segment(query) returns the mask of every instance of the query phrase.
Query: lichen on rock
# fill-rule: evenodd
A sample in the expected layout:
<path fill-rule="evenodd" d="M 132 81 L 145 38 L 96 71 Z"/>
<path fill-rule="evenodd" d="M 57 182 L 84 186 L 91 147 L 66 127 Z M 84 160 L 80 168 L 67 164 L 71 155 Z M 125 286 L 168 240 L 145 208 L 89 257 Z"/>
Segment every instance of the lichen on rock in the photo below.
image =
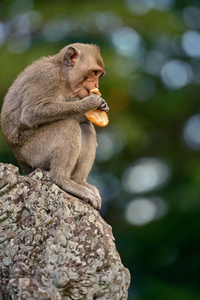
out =
<path fill-rule="evenodd" d="M 116 249 L 111 227 L 103 220 L 98 211 L 89 205 L 63 191 L 53 183 L 43 170 L 36 170 L 28 176 L 20 176 L 18 169 L 11 164 L 0 164 L 0 300 L 32 299 L 43 300 L 49 299 L 56 300 L 64 299 L 69 300 L 74 299 L 96 299 L 109 300 L 127 299 L 128 288 L 130 283 L 130 273 L 123 265 Z"/>

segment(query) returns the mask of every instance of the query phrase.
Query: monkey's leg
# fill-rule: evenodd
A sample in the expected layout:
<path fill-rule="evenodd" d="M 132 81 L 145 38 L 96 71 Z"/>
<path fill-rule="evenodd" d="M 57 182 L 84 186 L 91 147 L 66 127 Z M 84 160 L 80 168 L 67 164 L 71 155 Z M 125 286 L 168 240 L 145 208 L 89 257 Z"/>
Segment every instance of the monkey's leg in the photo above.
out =
<path fill-rule="evenodd" d="M 62 153 L 61 148 L 58 153 L 58 156 L 54 155 L 53 159 L 51 161 L 51 165 L 50 169 L 49 174 L 53 181 L 64 190 L 69 193 L 81 199 L 85 202 L 89 202 L 95 209 L 100 209 L 100 203 L 99 199 L 87 186 L 82 184 L 82 182 L 80 182 L 74 181 L 74 178 L 70 178 L 71 174 L 71 169 L 72 171 L 75 165 L 75 160 L 73 159 L 75 155 L 75 153 L 73 153 L 73 158 L 71 155 L 71 159 L 67 160 L 65 156 L 66 152 L 65 153 L 66 148 L 62 148 L 63 152 Z M 60 166 L 58 163 L 59 158 L 62 162 Z M 65 160 L 61 159 L 64 157 Z"/>
<path fill-rule="evenodd" d="M 70 119 L 52 123 L 39 128 L 31 138 L 22 146 L 18 155 L 20 165 L 29 165 L 32 169 L 41 168 L 47 170 L 53 182 L 55 183 L 67 192 L 81 199 L 86 202 L 94 203 L 94 207 L 98 209 L 98 207 L 95 203 L 96 196 L 85 186 L 72 180 L 71 175 L 77 163 L 81 149 L 81 129 L 76 119 Z"/>
<path fill-rule="evenodd" d="M 76 182 L 90 189 L 95 196 L 95 201 L 92 205 L 99 208 L 100 210 L 101 204 L 101 198 L 99 192 L 97 188 L 89 184 L 86 180 L 93 165 L 96 153 L 97 142 L 96 139 L 96 133 L 94 127 L 91 123 L 82 123 L 81 126 L 82 132 L 81 149 L 79 157 L 75 168 L 73 171 L 71 178 Z"/>
<path fill-rule="evenodd" d="M 96 143 L 96 134 L 93 127 L 90 134 L 94 135 L 94 138 L 92 139 L 94 151 L 89 156 L 88 145 L 90 150 L 90 145 L 85 144 L 84 146 L 86 147 L 85 154 L 87 153 L 87 155 L 81 155 L 81 150 L 83 147 L 82 140 L 86 138 L 82 136 L 89 134 L 87 132 L 83 133 L 79 125 L 77 127 L 77 121 L 75 120 L 71 121 L 63 120 L 62 122 L 64 125 L 60 129 L 60 140 L 59 138 L 60 143 L 57 147 L 52 156 L 50 165 L 50 169 L 49 174 L 53 181 L 59 185 L 62 189 L 71 194 L 77 197 L 82 199 L 83 201 L 88 202 L 96 209 L 100 209 L 100 196 L 93 192 L 94 190 L 90 189 L 88 184 L 86 183 L 86 179 L 91 169 L 94 159 L 95 155 Z M 74 174 L 74 170 L 78 170 L 79 178 L 82 180 L 75 180 L 78 178 Z M 79 168 L 80 160 L 84 162 L 82 168 Z M 74 126 L 72 125 L 74 122 Z"/>

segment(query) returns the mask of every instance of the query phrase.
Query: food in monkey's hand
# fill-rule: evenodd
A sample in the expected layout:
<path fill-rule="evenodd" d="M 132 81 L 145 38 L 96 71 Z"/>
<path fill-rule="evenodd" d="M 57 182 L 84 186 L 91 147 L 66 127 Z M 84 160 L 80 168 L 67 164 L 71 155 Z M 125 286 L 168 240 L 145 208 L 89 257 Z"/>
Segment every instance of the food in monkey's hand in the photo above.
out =
<path fill-rule="evenodd" d="M 99 126 L 100 127 L 105 127 L 108 123 L 109 122 L 108 117 L 106 113 L 106 112 L 99 110 L 91 110 L 86 113 L 85 114 L 86 118 L 92 123 L 95 125 Z"/>
<path fill-rule="evenodd" d="M 90 90 L 89 95 L 90 95 L 94 93 L 99 95 L 100 97 L 101 95 L 101 94 L 98 88 L 95 88 Z"/>
<path fill-rule="evenodd" d="M 92 123 L 100 127 L 104 127 L 108 124 L 109 120 L 107 115 L 105 111 L 102 111 L 98 109 L 96 110 L 91 110 L 85 113 L 86 118 Z M 99 95 L 100 97 L 101 95 L 101 94 L 97 88 L 90 90 L 89 95 L 90 93 L 90 95 L 94 93 Z"/>

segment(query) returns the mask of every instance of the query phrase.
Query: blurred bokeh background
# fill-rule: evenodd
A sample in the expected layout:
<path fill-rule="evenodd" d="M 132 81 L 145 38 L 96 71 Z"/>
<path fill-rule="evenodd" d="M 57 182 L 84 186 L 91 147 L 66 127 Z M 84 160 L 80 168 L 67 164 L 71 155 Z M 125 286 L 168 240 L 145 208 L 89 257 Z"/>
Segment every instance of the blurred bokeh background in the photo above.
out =
<path fill-rule="evenodd" d="M 16 77 L 28 64 L 42 56 L 53 55 L 66 45 L 73 42 L 95 43 L 99 45 L 106 65 L 107 76 L 100 81 L 100 91 L 110 107 L 109 115 L 110 123 L 106 128 L 97 128 L 99 145 L 95 164 L 89 180 L 99 187 L 103 200 L 102 216 L 112 226 L 116 244 L 124 265 L 131 271 L 132 280 L 128 300 L 195 300 L 200 299 L 200 180 L 200 6 L 199 0 L 78 0 L 50 0 L 46 1 L 36 0 L 0 0 L 0 100 L 1 104 L 8 88 Z M 0 133 L 0 162 L 18 164 Z"/>

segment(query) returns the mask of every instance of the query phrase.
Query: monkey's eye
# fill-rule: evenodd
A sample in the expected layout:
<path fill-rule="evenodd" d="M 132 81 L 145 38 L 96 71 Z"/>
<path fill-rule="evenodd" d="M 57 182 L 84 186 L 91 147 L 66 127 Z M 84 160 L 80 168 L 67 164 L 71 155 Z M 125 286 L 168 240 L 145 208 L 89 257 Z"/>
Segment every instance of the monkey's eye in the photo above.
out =
<path fill-rule="evenodd" d="M 96 76 L 100 73 L 99 72 L 98 70 L 93 70 L 94 75 Z"/>
<path fill-rule="evenodd" d="M 94 70 L 92 71 L 94 75 L 100 77 L 98 78 L 102 78 L 105 74 L 105 73 L 99 70 Z"/>

